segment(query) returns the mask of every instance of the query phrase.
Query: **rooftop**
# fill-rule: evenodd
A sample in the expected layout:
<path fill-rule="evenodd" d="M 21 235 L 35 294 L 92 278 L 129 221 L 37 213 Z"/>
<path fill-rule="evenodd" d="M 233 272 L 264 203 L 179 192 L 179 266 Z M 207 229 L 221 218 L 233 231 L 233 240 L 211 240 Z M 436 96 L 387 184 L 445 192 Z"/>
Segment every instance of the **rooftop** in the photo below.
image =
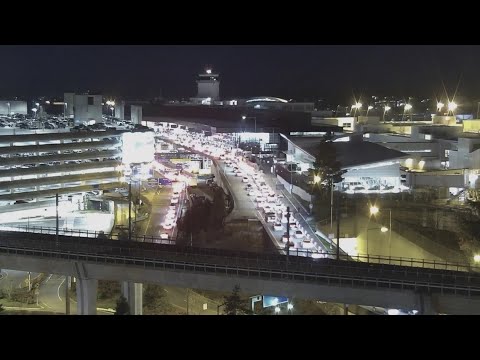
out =
<path fill-rule="evenodd" d="M 387 148 L 376 143 L 366 142 L 360 140 L 352 141 L 346 142 L 334 142 L 332 143 L 337 152 L 338 158 L 343 167 L 348 167 L 385 161 L 402 158 L 408 156 L 408 154 L 395 150 Z M 294 144 L 310 154 L 314 156 L 317 147 L 321 140 L 321 137 L 297 137 L 293 136 L 289 138 Z"/>

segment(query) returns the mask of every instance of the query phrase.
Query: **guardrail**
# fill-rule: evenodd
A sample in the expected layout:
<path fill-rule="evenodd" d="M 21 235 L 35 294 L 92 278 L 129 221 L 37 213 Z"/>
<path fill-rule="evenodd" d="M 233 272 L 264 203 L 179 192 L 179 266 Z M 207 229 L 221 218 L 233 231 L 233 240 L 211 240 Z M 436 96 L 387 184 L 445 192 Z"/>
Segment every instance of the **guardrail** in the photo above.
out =
<path fill-rule="evenodd" d="M 456 263 L 422 259 L 390 256 L 384 256 L 364 254 L 349 255 L 340 253 L 339 261 L 355 261 L 370 264 L 380 264 L 429 269 L 458 271 L 465 272 L 476 272 L 480 273 L 480 267 L 462 263 Z M 108 239 L 115 240 L 128 240 L 119 234 L 109 233 L 102 233 L 97 231 L 66 229 L 67 228 L 59 229 L 59 236 L 86 238 Z M 336 252 L 327 252 L 316 249 L 301 249 L 297 248 L 288 250 L 291 257 L 299 257 L 319 259 L 323 258 L 336 259 Z M 14 227 L 0 226 L 0 236 L 3 231 L 10 231 L 37 234 L 56 235 L 56 229 L 51 227 L 19 226 Z M 175 241 L 152 236 L 132 236 L 133 241 L 137 242 L 170 245 L 176 245 Z M 268 249 L 251 247 L 252 253 L 270 255 L 286 254 L 286 248 L 282 247 L 277 247 Z M 218 250 L 217 254 L 223 254 L 227 251 L 220 249 L 205 249 L 210 255 L 213 251 Z"/>
<path fill-rule="evenodd" d="M 57 242 L 54 236 L 48 235 L 41 239 L 12 238 L 15 234 L 2 233 L 0 237 L 0 253 L 31 256 L 108 264 L 116 264 L 163 270 L 198 272 L 223 276 L 240 276 L 261 279 L 278 280 L 365 288 L 369 287 L 418 291 L 425 290 L 464 296 L 480 296 L 480 274 L 474 274 L 451 271 L 402 267 L 382 264 L 378 265 L 355 262 L 347 262 L 324 259 L 316 262 L 302 258 L 286 260 L 285 256 L 275 255 L 266 256 L 261 254 L 243 253 L 237 254 L 233 252 L 184 247 L 117 241 L 66 237 Z"/>

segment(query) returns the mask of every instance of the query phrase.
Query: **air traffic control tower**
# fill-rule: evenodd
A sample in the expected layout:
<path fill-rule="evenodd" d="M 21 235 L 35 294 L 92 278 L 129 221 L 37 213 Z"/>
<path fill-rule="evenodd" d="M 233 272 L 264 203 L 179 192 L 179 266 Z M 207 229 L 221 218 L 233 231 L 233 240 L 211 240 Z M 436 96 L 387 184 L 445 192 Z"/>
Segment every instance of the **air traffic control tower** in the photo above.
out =
<path fill-rule="evenodd" d="M 217 100 L 219 100 L 219 89 L 220 83 L 219 74 L 213 73 L 211 67 L 206 67 L 204 73 L 198 74 L 197 79 L 197 85 L 198 89 L 196 99 L 202 99 L 202 103 L 212 103 Z"/>

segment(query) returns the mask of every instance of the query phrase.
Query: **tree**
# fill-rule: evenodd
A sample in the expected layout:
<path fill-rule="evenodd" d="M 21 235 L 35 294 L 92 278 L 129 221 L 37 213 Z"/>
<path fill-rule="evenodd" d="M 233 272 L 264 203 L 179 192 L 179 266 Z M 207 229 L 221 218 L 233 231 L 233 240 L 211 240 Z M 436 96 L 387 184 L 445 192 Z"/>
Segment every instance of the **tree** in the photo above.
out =
<path fill-rule="evenodd" d="M 116 310 L 115 315 L 129 315 L 130 313 L 130 307 L 126 299 L 122 294 L 117 301 Z"/>
<path fill-rule="evenodd" d="M 320 177 L 320 183 L 314 189 L 319 189 L 321 185 L 330 189 L 334 183 L 340 183 L 343 179 L 343 175 L 346 171 L 341 169 L 341 164 L 337 159 L 337 152 L 332 140 L 334 136 L 328 131 L 322 139 L 317 148 L 315 154 L 314 170 L 313 168 L 314 176 Z"/>
<path fill-rule="evenodd" d="M 251 314 L 251 311 L 248 306 L 248 301 L 241 298 L 239 294 L 240 293 L 240 289 L 239 285 L 235 285 L 231 295 L 224 297 L 224 313 L 227 315 Z"/>
<path fill-rule="evenodd" d="M 172 309 L 166 298 L 165 294 L 165 290 L 160 286 L 156 285 L 146 284 L 144 285 L 143 304 L 144 308 L 150 310 L 150 312 L 164 314 L 168 313 Z"/>
<path fill-rule="evenodd" d="M 212 205 L 210 210 L 209 219 L 209 224 L 210 228 L 215 229 L 219 229 L 223 227 L 223 222 L 226 216 L 225 198 L 225 194 L 222 188 L 219 187 L 215 189 Z"/>

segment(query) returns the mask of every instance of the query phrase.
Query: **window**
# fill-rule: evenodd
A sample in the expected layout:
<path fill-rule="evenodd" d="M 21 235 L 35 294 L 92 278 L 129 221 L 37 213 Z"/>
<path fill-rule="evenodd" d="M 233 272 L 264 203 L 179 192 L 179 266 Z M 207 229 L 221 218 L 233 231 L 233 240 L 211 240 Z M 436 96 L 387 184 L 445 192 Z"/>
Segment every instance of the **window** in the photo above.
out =
<path fill-rule="evenodd" d="M 445 158 L 449 158 L 449 156 L 450 150 L 445 150 Z"/>
<path fill-rule="evenodd" d="M 350 123 L 343 123 L 342 127 L 347 127 L 348 128 L 352 127 L 352 124 Z"/>
<path fill-rule="evenodd" d="M 94 98 L 93 96 L 89 96 L 88 99 L 88 105 L 94 105 Z"/>

